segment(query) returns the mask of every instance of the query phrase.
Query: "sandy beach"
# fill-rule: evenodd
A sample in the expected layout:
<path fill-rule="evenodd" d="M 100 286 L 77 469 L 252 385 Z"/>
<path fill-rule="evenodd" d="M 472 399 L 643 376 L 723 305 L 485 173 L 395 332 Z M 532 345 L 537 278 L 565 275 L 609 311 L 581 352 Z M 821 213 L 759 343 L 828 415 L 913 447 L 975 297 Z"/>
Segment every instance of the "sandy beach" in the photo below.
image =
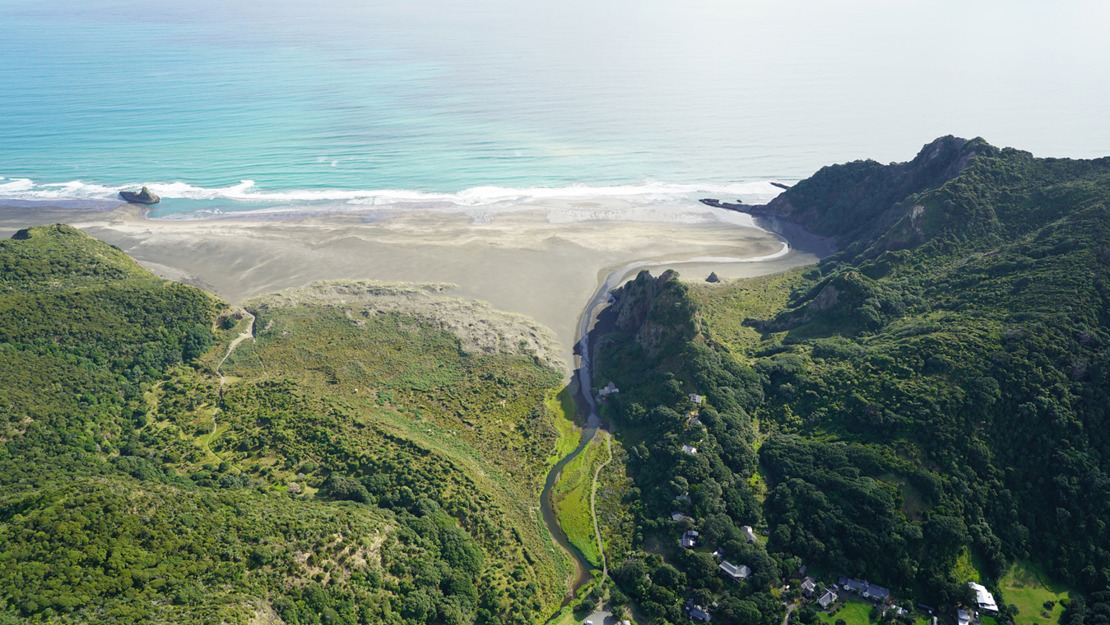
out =
<path fill-rule="evenodd" d="M 487 302 L 497 309 L 525 315 L 554 330 L 568 364 L 580 313 L 607 273 L 636 261 L 699 261 L 649 267 L 655 273 L 672 266 L 686 279 L 703 281 L 713 270 L 723 279 L 766 274 L 818 260 L 821 249 L 785 249 L 783 238 L 756 227 L 748 216 L 715 209 L 695 219 L 679 211 L 674 221 L 658 211 L 643 213 L 613 200 L 598 211 L 598 205 L 526 205 L 481 215 L 435 210 L 397 210 L 367 214 L 342 213 L 249 215 L 195 220 L 154 220 L 145 218 L 137 207 L 125 205 L 96 209 L 23 203 L 0 207 L 0 236 L 7 237 L 24 227 L 64 221 L 117 246 L 158 275 L 202 287 L 235 304 L 253 296 L 327 279 L 363 279 L 410 282 L 446 282 L 458 285 L 453 295 Z M 741 263 L 723 260 L 769 256 L 775 260 Z"/>

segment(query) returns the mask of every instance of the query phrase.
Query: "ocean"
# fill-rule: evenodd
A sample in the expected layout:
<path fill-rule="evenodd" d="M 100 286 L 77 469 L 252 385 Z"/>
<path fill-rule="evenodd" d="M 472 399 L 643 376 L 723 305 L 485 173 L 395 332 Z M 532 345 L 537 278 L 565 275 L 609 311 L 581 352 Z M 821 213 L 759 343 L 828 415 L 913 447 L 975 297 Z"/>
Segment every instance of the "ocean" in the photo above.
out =
<path fill-rule="evenodd" d="M 1103 2 L 987 2 L 888 0 L 737 2 L 617 0 L 336 1 L 0 0 L 0 202 L 44 202 L 96 209 L 112 204 L 118 190 L 146 185 L 164 198 L 150 216 L 175 219 L 250 211 L 373 210 L 380 207 L 494 207 L 551 197 L 582 201 L 605 196 L 666 205 L 708 196 L 760 202 L 778 192 L 768 181 L 795 182 L 827 164 L 868 157 L 884 162 L 906 160 L 938 135 L 982 136 L 996 145 L 1019 147 L 1041 156 L 1092 157 L 1110 154 L 1110 39 L 1104 36 L 1110 5 Z"/>

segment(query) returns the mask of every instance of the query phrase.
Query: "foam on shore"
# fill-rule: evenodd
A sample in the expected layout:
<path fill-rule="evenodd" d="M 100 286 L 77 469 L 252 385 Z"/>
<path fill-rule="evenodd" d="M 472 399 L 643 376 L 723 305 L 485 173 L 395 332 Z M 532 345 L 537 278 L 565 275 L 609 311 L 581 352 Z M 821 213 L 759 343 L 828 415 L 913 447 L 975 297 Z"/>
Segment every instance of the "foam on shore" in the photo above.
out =
<path fill-rule="evenodd" d="M 639 207 L 680 205 L 707 195 L 741 199 L 753 203 L 765 203 L 782 191 L 768 181 L 725 184 L 678 184 L 648 181 L 636 185 L 537 187 L 476 186 L 455 192 L 435 192 L 399 189 L 332 189 L 266 190 L 247 179 L 225 187 L 203 187 L 181 182 L 140 181 L 117 187 L 77 180 L 57 183 L 44 183 L 25 178 L 0 178 L 0 203 L 22 202 L 77 203 L 118 201 L 118 192 L 145 186 L 163 199 L 163 203 L 151 209 L 150 216 L 157 219 L 204 219 L 220 215 L 248 216 L 297 215 L 320 213 L 370 213 L 380 210 L 432 210 L 463 212 L 479 209 L 496 212 L 510 212 L 520 207 L 540 204 L 576 208 L 571 214 L 588 212 L 589 205 L 614 201 L 629 203 Z M 603 219 L 619 218 L 619 214 L 610 211 Z"/>

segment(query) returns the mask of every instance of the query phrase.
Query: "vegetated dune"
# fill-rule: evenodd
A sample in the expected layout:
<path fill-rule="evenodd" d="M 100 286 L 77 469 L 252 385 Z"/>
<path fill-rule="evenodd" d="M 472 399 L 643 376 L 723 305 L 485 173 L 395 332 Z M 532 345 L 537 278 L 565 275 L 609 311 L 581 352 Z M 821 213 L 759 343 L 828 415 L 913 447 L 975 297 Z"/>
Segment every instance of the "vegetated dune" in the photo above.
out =
<path fill-rule="evenodd" d="M 328 280 L 253 298 L 244 302 L 244 306 L 251 309 L 319 305 L 340 308 L 353 320 L 394 312 L 410 315 L 456 335 L 464 352 L 480 354 L 532 354 L 545 364 L 557 369 L 564 367 L 552 332 L 525 316 L 496 310 L 483 301 L 469 301 L 446 294 L 456 286 L 445 283 L 389 283 L 374 281 Z"/>

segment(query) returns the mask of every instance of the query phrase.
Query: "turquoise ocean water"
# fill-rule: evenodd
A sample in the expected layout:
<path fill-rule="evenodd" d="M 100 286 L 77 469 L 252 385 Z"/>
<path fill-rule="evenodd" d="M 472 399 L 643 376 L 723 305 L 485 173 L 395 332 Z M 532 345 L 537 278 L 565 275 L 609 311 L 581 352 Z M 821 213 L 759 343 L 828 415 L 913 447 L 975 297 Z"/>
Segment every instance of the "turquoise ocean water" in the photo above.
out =
<path fill-rule="evenodd" d="M 923 144 L 944 133 L 979 137 L 1046 156 L 1095 157 L 1110 152 L 1110 39 L 1102 33 L 1110 12 L 1103 2 L 931 2 L 860 0 L 840 2 L 673 2 L 657 0 L 547 0 L 255 2 L 94 0 L 0 0 L 0 201 L 45 201 L 97 206 L 121 189 L 148 185 L 165 198 L 154 216 L 169 217 L 287 207 L 322 208 L 435 204 L 484 205 L 552 195 L 638 197 L 648 200 L 766 194 L 768 180 L 797 180 L 828 163 L 870 157 L 881 161 L 906 160 Z"/>

